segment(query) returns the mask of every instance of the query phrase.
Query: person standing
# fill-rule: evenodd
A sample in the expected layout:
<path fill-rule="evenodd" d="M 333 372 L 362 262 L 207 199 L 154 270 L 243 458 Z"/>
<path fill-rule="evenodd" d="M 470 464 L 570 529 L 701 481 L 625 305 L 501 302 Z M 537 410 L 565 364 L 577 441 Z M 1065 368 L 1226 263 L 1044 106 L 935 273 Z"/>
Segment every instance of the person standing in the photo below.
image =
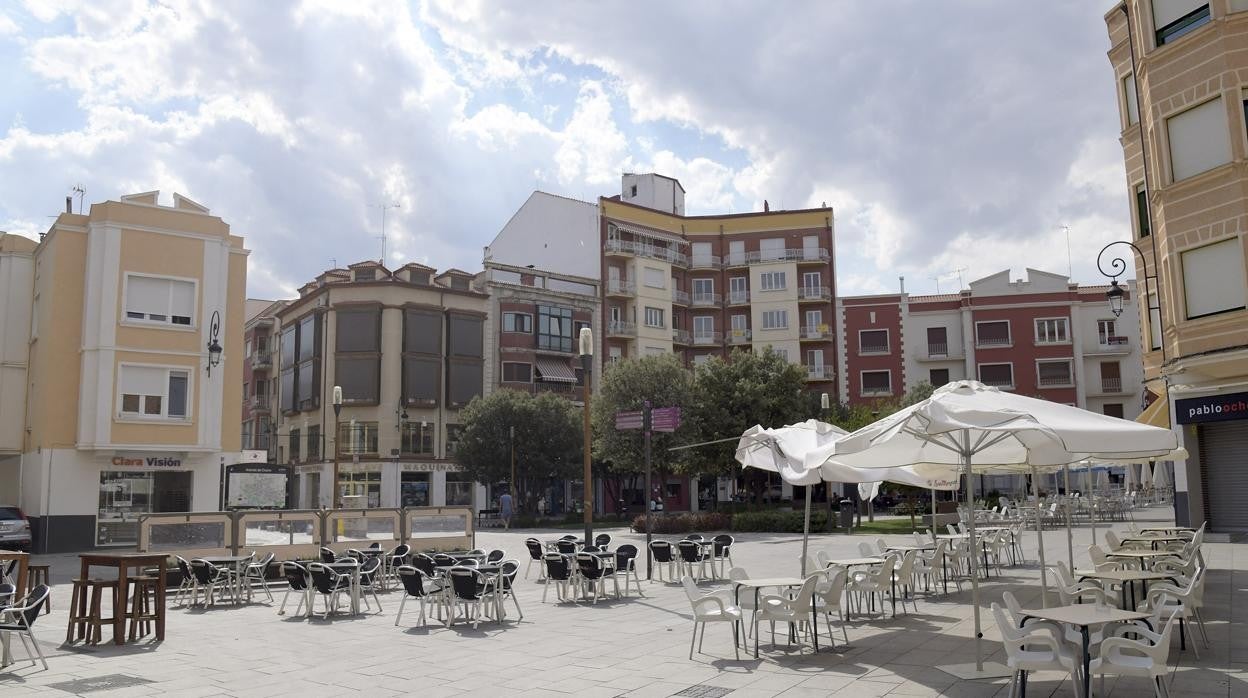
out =
<path fill-rule="evenodd" d="M 505 529 L 509 529 L 510 523 L 513 513 L 513 498 L 510 492 L 505 491 L 500 497 L 500 516 L 503 522 Z"/>

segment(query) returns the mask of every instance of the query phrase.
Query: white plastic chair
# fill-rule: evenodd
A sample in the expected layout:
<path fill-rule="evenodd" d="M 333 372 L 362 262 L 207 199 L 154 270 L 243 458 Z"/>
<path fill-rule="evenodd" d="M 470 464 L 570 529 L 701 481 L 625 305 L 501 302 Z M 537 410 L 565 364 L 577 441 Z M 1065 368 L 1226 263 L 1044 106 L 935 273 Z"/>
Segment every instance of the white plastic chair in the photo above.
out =
<path fill-rule="evenodd" d="M 700 653 L 706 622 L 729 622 L 733 624 L 734 651 L 739 660 L 739 648 L 736 622 L 742 621 L 742 613 L 740 608 L 726 603 L 722 597 L 717 594 L 701 594 L 691 576 L 683 576 L 681 581 L 692 608 L 694 619 L 693 635 L 691 639 L 689 658 L 693 658 L 695 640 Z M 698 638 L 699 624 L 702 628 L 702 639 Z"/>
<path fill-rule="evenodd" d="M 816 584 L 814 602 L 816 608 L 824 613 L 829 632 L 829 637 L 833 650 L 836 649 L 832 625 L 832 610 L 835 609 L 839 618 L 845 642 L 848 646 L 848 640 L 842 603 L 846 585 L 847 571 L 843 569 L 823 571 L 823 579 Z"/>
<path fill-rule="evenodd" d="M 1076 582 L 1073 577 L 1065 562 L 1059 560 L 1047 567 L 1055 573 L 1057 580 L 1057 588 L 1062 605 L 1068 605 L 1087 602 L 1100 603 L 1107 605 L 1116 605 L 1111 600 L 1103 587 L 1092 582 Z"/>
<path fill-rule="evenodd" d="M 859 614 L 862 610 L 862 597 L 866 597 L 872 602 L 867 605 L 870 610 L 873 605 L 874 597 L 878 595 L 880 600 L 882 613 L 884 594 L 892 592 L 891 579 L 898 557 L 894 554 L 887 555 L 882 564 L 872 569 L 857 570 L 853 572 L 847 587 L 850 591 L 859 595 Z"/>
<path fill-rule="evenodd" d="M 802 627 L 806 627 L 814 612 L 814 596 L 816 586 L 824 574 L 818 573 L 807 576 L 795 597 L 772 595 L 763 596 L 759 601 L 758 619 L 770 622 L 773 645 L 775 641 L 775 622 L 788 623 L 791 629 L 791 636 L 797 636 Z"/>
<path fill-rule="evenodd" d="M 1052 628 L 1038 625 L 1033 629 L 1030 624 L 1021 628 L 1017 627 L 1009 620 L 1000 604 L 993 602 L 992 609 L 1007 656 L 1007 665 L 1011 670 L 1010 696 L 1013 698 L 1020 679 L 1027 671 L 1062 671 L 1072 676 L 1072 689 L 1079 698 L 1080 661 L 1062 641 Z"/>
<path fill-rule="evenodd" d="M 859 543 L 858 546 L 859 552 L 862 557 L 877 557 L 880 553 L 877 551 L 872 543 L 864 541 Z"/>
<path fill-rule="evenodd" d="M 1169 692 L 1164 680 L 1166 674 L 1172 628 L 1180 614 L 1176 611 L 1170 615 L 1160 633 L 1152 632 L 1140 626 L 1121 627 L 1118 632 L 1131 633 L 1140 636 L 1139 640 L 1118 636 L 1106 638 L 1101 645 L 1100 656 L 1091 660 L 1088 673 L 1100 675 L 1100 693 L 1105 696 L 1104 679 L 1105 674 L 1146 677 L 1154 683 L 1154 693 L 1157 698 L 1168 697 Z"/>
<path fill-rule="evenodd" d="M 916 551 L 907 551 L 896 566 L 892 576 L 893 588 L 902 592 L 901 601 L 903 613 L 905 613 L 905 604 L 908 599 L 917 614 L 917 602 L 912 596 L 914 577 L 914 570 L 917 553 Z"/>
<path fill-rule="evenodd" d="M 1187 587 L 1181 589 L 1169 583 L 1159 582 L 1150 585 L 1146 601 L 1138 607 L 1140 611 L 1159 611 L 1163 615 L 1170 613 L 1177 613 L 1180 621 L 1180 633 L 1184 630 L 1185 621 L 1196 618 L 1205 647 L 1209 646 L 1206 632 L 1197 609 L 1197 587 L 1203 583 L 1203 574 L 1190 581 Z M 1196 659 L 1200 657 L 1194 636 L 1192 646 Z"/>
<path fill-rule="evenodd" d="M 929 592 L 942 584 L 942 571 L 944 567 L 944 559 L 948 546 L 948 541 L 940 541 L 933 550 L 927 553 L 920 552 L 916 557 L 916 564 L 914 569 L 916 576 L 923 578 L 925 583 L 925 590 Z"/>

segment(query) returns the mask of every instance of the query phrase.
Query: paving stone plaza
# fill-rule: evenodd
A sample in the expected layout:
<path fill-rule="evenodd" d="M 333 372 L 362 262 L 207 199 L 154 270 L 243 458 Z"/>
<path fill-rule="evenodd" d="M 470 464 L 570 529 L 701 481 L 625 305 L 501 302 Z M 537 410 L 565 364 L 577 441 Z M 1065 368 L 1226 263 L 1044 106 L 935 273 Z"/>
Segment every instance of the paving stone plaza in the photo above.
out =
<path fill-rule="evenodd" d="M 17 663 L 0 672 L 0 695 L 236 696 L 369 694 L 440 696 L 460 695 L 695 696 L 1008 696 L 1008 679 L 961 681 L 935 667 L 975 660 L 969 585 L 945 595 L 918 594 L 917 611 L 895 617 L 854 618 L 848 625 L 849 648 L 829 649 L 824 625 L 820 652 L 788 645 L 779 627 L 775 647 L 764 624 L 760 659 L 743 649 L 737 661 L 728 624 L 708 624 L 702 653 L 688 659 L 692 614 L 684 590 L 677 584 L 642 581 L 645 596 L 586 603 L 558 603 L 553 588 L 544 604 L 536 567 L 516 585 L 524 620 L 493 623 L 419 626 L 416 608 L 409 602 L 400 627 L 394 625 L 400 592 L 381 593 L 382 613 L 308 620 L 291 614 L 280 616 L 266 598 L 245 606 L 219 605 L 209 609 L 172 607 L 164 643 L 62 647 L 69 587 L 78 559 L 69 555 L 42 558 L 53 565 L 53 610 L 35 625 L 50 671 L 32 667 L 15 639 Z M 1248 567 L 1243 545 L 1207 541 L 1203 550 L 1210 567 L 1204 610 L 1211 647 L 1200 647 L 1200 660 L 1174 640 L 1167 679 L 1171 696 L 1248 696 L 1248 647 L 1243 606 Z M 1027 565 L 1009 567 L 983 584 L 985 652 L 989 660 L 1005 661 L 988 605 L 1010 589 L 1026 609 L 1040 606 L 1035 532 L 1023 536 Z M 741 534 L 733 550 L 734 563 L 756 577 L 797 575 L 802 538 L 791 534 Z M 568 531 L 490 531 L 477 534 L 478 547 L 499 548 L 525 563 L 523 539 L 531 535 L 551 538 Z M 824 549 L 834 557 L 856 557 L 858 543 L 877 536 L 813 535 L 812 550 Z M 1028 681 L 1028 696 L 1070 695 L 1071 683 L 1056 673 L 1037 672 Z M 1105 687 L 1110 696 L 1152 695 L 1147 680 L 1108 678 Z M 1046 556 L 1050 562 L 1068 557 L 1065 530 L 1045 530 Z M 1086 526 L 1075 529 L 1076 567 L 1086 565 L 1090 531 Z M 1161 507 L 1134 512 L 1138 523 L 1166 521 L 1169 510 Z M 617 543 L 644 544 L 644 537 L 621 529 L 606 529 Z M 703 590 L 730 589 L 728 582 L 702 582 Z M 910 536 L 883 536 L 890 543 L 909 543 Z M 286 588 L 272 586 L 277 602 Z"/>

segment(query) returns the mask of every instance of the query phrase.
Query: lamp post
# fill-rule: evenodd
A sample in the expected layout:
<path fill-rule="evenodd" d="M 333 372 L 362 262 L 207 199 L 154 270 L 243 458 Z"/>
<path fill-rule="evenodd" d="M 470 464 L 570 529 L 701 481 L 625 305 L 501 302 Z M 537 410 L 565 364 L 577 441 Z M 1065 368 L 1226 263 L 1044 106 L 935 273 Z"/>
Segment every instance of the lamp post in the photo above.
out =
<path fill-rule="evenodd" d="M 339 493 L 339 469 L 340 431 L 340 414 L 342 406 L 342 388 L 334 385 L 332 395 L 332 402 L 335 419 L 335 447 L 333 465 L 333 474 L 331 508 L 336 509 L 340 508 Z"/>
<path fill-rule="evenodd" d="M 1126 260 L 1122 257 L 1111 254 L 1108 259 L 1108 271 L 1106 267 L 1106 252 L 1116 245 L 1127 245 L 1138 255 L 1144 270 L 1146 305 L 1149 312 L 1148 322 L 1150 339 L 1154 330 L 1158 333 L 1163 367 L 1167 359 L 1167 354 L 1164 335 L 1161 328 L 1162 316 L 1162 296 L 1157 273 L 1150 274 L 1144 264 L 1145 256 L 1142 250 L 1130 241 L 1120 240 L 1107 244 L 1098 254 L 1097 260 L 1098 270 L 1105 276 L 1111 278 L 1111 285 L 1105 294 L 1111 311 L 1115 317 L 1120 317 L 1123 311 L 1125 291 L 1116 279 L 1126 271 Z M 1157 313 L 1156 321 L 1159 325 L 1154 328 L 1152 313 L 1155 309 Z M 1152 304 L 1151 296 L 1156 294 L 1156 306 Z M 1152 291 L 1148 290 L 1151 281 Z"/>
<path fill-rule="evenodd" d="M 211 376 L 211 369 L 220 364 L 223 349 L 219 342 L 220 320 L 220 316 L 219 311 L 213 311 L 209 326 L 209 341 L 207 345 L 208 356 L 207 369 L 208 376 Z"/>
<path fill-rule="evenodd" d="M 592 329 L 585 327 L 580 330 L 579 341 L 580 358 L 583 372 L 583 421 L 584 425 L 583 484 L 585 544 L 592 544 L 592 494 L 590 394 L 593 348 Z"/>
<path fill-rule="evenodd" d="M 518 503 L 517 494 L 516 464 L 514 438 L 515 440 L 515 425 L 509 427 L 509 441 L 510 455 L 511 477 L 510 488 L 513 499 L 513 504 Z"/>

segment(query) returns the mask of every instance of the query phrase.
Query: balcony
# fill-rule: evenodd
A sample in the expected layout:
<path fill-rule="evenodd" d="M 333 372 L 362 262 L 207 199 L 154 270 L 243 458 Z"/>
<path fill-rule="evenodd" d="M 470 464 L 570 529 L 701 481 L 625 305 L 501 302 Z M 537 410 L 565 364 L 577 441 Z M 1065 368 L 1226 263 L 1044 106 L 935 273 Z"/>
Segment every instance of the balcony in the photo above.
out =
<path fill-rule="evenodd" d="M 673 329 L 672 334 L 674 344 L 683 345 L 689 345 L 692 341 L 691 333 L 687 330 Z"/>
<path fill-rule="evenodd" d="M 258 350 L 253 352 L 251 359 L 251 366 L 253 370 L 266 370 L 271 368 L 272 364 L 272 357 L 271 352 L 264 350 Z"/>
<path fill-rule="evenodd" d="M 858 355 L 886 355 L 890 353 L 889 345 L 885 344 L 860 344 Z"/>
<path fill-rule="evenodd" d="M 1101 377 L 1101 391 L 1104 393 L 1119 393 L 1123 392 L 1122 382 L 1121 378 L 1111 378 Z"/>
<path fill-rule="evenodd" d="M 721 265 L 721 257 L 714 255 L 695 255 L 690 258 L 689 267 L 693 269 L 718 269 Z"/>
<path fill-rule="evenodd" d="M 832 296 L 830 287 L 822 286 L 803 286 L 799 288 L 799 302 L 823 302 L 830 301 Z"/>
<path fill-rule="evenodd" d="M 825 325 L 820 325 L 816 326 L 805 326 L 801 328 L 801 340 L 821 340 L 829 338 L 831 335 L 830 329 Z"/>
<path fill-rule="evenodd" d="M 807 378 L 808 381 L 816 381 L 831 380 L 833 376 L 833 372 L 830 366 L 806 366 Z"/>
<path fill-rule="evenodd" d="M 692 294 L 692 305 L 695 307 L 704 307 L 719 306 L 722 301 L 722 295 L 718 293 L 708 292 L 696 292 Z"/>
<path fill-rule="evenodd" d="M 933 342 L 928 344 L 925 350 L 919 353 L 915 358 L 919 361 L 939 362 L 942 361 L 961 361 L 964 357 L 962 349 L 960 345 L 955 345 L 951 347 L 948 342 L 943 342 L 937 343 Z"/>
<path fill-rule="evenodd" d="M 1128 355 L 1133 351 L 1128 338 L 1124 336 L 1109 336 L 1100 338 L 1096 346 L 1086 353 L 1105 355 Z"/>
<path fill-rule="evenodd" d="M 729 291 L 726 299 L 728 305 L 745 305 L 750 303 L 750 294 L 748 290 Z"/>
<path fill-rule="evenodd" d="M 988 386 L 994 387 L 1006 390 L 1013 390 L 1014 386 L 1012 378 L 1007 379 L 997 378 L 981 378 L 981 382 Z"/>
<path fill-rule="evenodd" d="M 606 254 L 616 256 L 637 256 L 660 260 L 679 266 L 687 267 L 689 263 L 688 256 L 673 249 L 639 241 L 608 240 L 603 250 Z"/>
<path fill-rule="evenodd" d="M 625 297 L 633 297 L 636 293 L 635 283 L 631 281 L 616 279 L 610 279 L 607 284 L 606 291 L 606 296 Z"/>
<path fill-rule="evenodd" d="M 1038 380 L 1039 387 L 1044 388 L 1052 388 L 1073 387 L 1073 379 L 1068 375 L 1064 376 L 1040 376 Z"/>
<path fill-rule="evenodd" d="M 740 267 L 745 266 L 749 263 L 747 253 L 741 252 L 731 253 L 732 252 L 722 258 L 723 264 L 726 267 Z"/>
<path fill-rule="evenodd" d="M 891 386 L 864 386 L 860 391 L 860 396 L 865 397 L 886 397 L 892 395 L 892 391 Z"/>
<path fill-rule="evenodd" d="M 637 328 L 635 323 L 617 320 L 612 320 L 607 322 L 607 336 L 626 337 L 635 337 L 637 333 Z"/>
<path fill-rule="evenodd" d="M 698 346 L 718 345 L 722 343 L 723 339 L 722 333 L 717 331 L 711 331 L 707 332 L 695 332 L 693 336 L 693 345 Z"/>
<path fill-rule="evenodd" d="M 728 334 L 728 342 L 735 345 L 746 344 L 750 342 L 752 338 L 752 331 L 747 328 L 743 329 L 733 329 Z"/>
<path fill-rule="evenodd" d="M 249 400 L 249 405 L 252 412 L 261 412 L 268 413 L 270 410 L 270 406 L 269 397 L 266 395 L 254 395 Z"/>
<path fill-rule="evenodd" d="M 799 248 L 788 248 L 784 249 L 760 250 L 745 253 L 745 263 L 754 264 L 792 261 L 800 263 L 813 263 L 826 262 L 831 258 L 828 250 L 824 248 L 805 249 Z"/>
<path fill-rule="evenodd" d="M 671 293 L 672 299 L 672 303 L 676 305 L 688 306 L 690 302 L 690 295 L 686 292 L 678 290 L 673 290 Z"/>
<path fill-rule="evenodd" d="M 1009 347 L 1013 344 L 1010 337 L 976 337 L 976 348 L 996 348 Z"/>

